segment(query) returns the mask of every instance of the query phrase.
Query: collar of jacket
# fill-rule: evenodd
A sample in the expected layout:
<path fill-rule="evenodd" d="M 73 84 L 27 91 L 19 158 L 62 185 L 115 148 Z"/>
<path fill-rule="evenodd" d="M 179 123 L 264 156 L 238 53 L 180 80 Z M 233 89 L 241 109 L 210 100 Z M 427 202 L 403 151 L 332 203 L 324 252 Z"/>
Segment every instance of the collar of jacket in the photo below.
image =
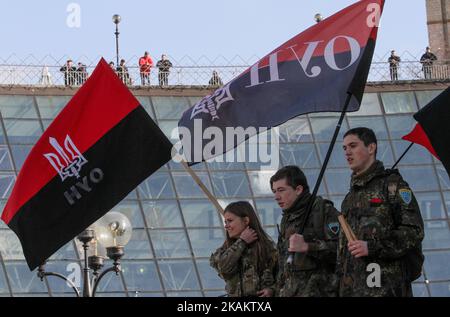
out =
<path fill-rule="evenodd" d="M 385 174 L 385 170 L 384 166 L 382 162 L 378 160 L 376 160 L 369 168 L 368 170 L 363 173 L 359 175 L 352 174 L 351 183 L 351 187 L 363 187 L 373 179 L 376 177 L 380 176 Z"/>
<path fill-rule="evenodd" d="M 304 192 L 301 194 L 299 196 L 290 208 L 283 210 L 282 211 L 283 215 L 286 214 L 291 214 L 299 211 L 303 211 L 306 209 L 309 199 L 311 196 L 311 195 L 308 190 L 308 192 Z"/>

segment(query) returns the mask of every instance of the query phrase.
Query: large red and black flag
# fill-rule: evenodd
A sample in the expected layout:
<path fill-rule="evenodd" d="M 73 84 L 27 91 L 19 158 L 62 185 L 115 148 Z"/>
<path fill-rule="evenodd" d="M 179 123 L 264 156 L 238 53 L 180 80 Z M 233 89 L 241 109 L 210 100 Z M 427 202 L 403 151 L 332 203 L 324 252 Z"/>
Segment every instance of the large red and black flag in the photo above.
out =
<path fill-rule="evenodd" d="M 422 145 L 430 151 L 435 157 L 441 161 L 450 176 L 450 92 L 450 87 L 449 87 L 414 115 L 415 120 L 418 122 L 414 128 L 409 134 L 402 137 L 402 139 Z"/>
<path fill-rule="evenodd" d="M 15 186 L 3 211 L 2 219 L 19 237 L 26 260 L 31 270 L 38 266 L 61 247 L 111 209 L 139 184 L 169 160 L 172 146 L 170 142 L 127 88 L 102 58 L 88 81 L 83 85 L 43 134 L 28 156 L 17 178 Z"/>
<path fill-rule="evenodd" d="M 254 129 L 275 127 L 298 115 L 315 112 L 342 111 L 348 94 L 352 95 L 347 111 L 355 111 L 359 109 L 374 51 L 378 28 L 378 24 L 384 5 L 384 0 L 361 0 L 311 27 L 277 48 L 230 82 L 204 98 L 184 113 L 178 124 L 185 157 L 190 163 L 199 162 L 223 153 L 237 146 L 239 142 L 226 142 L 226 129 L 231 127 L 244 129 L 249 132 L 247 138 L 257 133 Z M 218 139 L 217 129 L 222 131 L 223 140 L 219 140 L 218 144 L 224 145 L 224 149 L 213 149 L 210 154 L 202 152 L 214 133 Z M 209 134 L 201 140 L 204 131 L 211 127 Z"/>

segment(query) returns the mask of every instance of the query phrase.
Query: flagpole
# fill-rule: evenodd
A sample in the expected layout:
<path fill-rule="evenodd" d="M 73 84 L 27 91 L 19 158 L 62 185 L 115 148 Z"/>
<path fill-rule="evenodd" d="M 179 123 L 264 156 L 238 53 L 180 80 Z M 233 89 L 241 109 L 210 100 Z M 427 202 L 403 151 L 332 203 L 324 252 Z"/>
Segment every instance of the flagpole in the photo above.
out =
<path fill-rule="evenodd" d="M 409 146 L 407 148 L 395 163 L 391 168 L 391 169 L 395 169 L 395 168 L 402 159 L 414 144 L 412 141 Z"/>
<path fill-rule="evenodd" d="M 347 97 L 342 111 L 337 125 L 336 126 L 332 139 L 327 152 L 317 180 L 307 206 L 307 211 L 299 229 L 299 234 L 302 234 L 306 225 L 308 219 L 312 210 L 312 207 L 316 197 L 323 177 L 330 158 L 331 156 L 334 145 L 336 142 L 339 132 L 349 104 L 351 100 L 352 94 L 347 92 Z M 291 252 L 287 260 L 288 265 L 293 262 L 295 252 Z"/>
<path fill-rule="evenodd" d="M 217 200 L 203 183 L 197 175 L 187 163 L 186 161 L 182 160 L 181 162 L 183 166 L 202 190 L 209 199 L 214 205 L 219 212 L 220 212 L 222 216 L 224 215 L 224 211 L 222 207 Z"/>

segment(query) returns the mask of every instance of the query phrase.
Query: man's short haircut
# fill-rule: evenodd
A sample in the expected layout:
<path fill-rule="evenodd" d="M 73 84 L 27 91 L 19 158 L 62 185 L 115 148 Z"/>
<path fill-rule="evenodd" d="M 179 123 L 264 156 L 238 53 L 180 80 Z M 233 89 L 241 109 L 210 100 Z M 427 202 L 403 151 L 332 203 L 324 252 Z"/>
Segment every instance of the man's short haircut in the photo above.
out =
<path fill-rule="evenodd" d="M 355 135 L 362 141 L 366 147 L 370 144 L 374 143 L 377 147 L 377 149 L 378 149 L 376 136 L 373 130 L 365 127 L 358 127 L 349 130 L 344 134 L 344 138 L 349 135 Z M 375 151 L 375 155 L 376 157 L 377 150 Z"/>
<path fill-rule="evenodd" d="M 299 185 L 303 186 L 305 192 L 309 192 L 309 188 L 307 180 L 305 175 L 300 168 L 296 166 L 290 165 L 291 166 L 286 166 L 280 169 L 270 178 L 270 184 L 273 189 L 273 183 L 280 180 L 285 179 L 288 185 L 294 189 L 296 189 Z"/>

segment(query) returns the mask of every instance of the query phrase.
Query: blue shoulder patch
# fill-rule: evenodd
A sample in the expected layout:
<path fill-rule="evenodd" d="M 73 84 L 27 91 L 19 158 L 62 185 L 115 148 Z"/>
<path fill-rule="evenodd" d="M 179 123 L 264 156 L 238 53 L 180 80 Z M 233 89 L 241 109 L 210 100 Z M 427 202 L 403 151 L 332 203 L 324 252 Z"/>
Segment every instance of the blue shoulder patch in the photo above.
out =
<path fill-rule="evenodd" d="M 329 223 L 328 226 L 329 230 L 334 234 L 337 235 L 339 232 L 340 226 L 338 222 L 332 222 L 334 223 Z"/>
<path fill-rule="evenodd" d="M 399 194 L 404 203 L 408 205 L 411 203 L 412 199 L 412 194 L 411 190 L 407 189 L 400 189 L 399 192 Z"/>

